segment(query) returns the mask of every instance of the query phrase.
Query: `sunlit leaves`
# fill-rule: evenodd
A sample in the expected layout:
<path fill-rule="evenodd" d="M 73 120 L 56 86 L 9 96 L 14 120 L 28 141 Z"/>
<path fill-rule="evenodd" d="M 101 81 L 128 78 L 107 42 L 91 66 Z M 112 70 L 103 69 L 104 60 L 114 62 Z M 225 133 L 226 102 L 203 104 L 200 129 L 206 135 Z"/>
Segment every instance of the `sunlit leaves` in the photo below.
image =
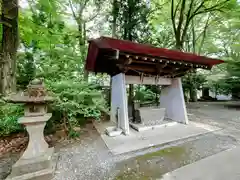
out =
<path fill-rule="evenodd" d="M 19 20 L 21 41 L 26 49 L 34 47 L 38 49 L 34 54 L 34 58 L 37 65 L 37 74 L 49 79 L 53 80 L 71 78 L 82 78 L 85 57 L 87 49 L 87 39 L 104 34 L 110 35 L 111 28 L 110 24 L 113 20 L 106 22 L 109 16 L 117 15 L 117 34 L 119 38 L 124 38 L 125 31 L 131 32 L 132 39 L 157 46 L 168 48 L 174 48 L 176 43 L 171 20 L 171 1 L 163 0 L 151 0 L 151 7 L 146 9 L 146 1 L 134 0 L 123 1 L 117 0 L 117 8 L 111 12 L 110 1 L 76 0 L 67 1 L 61 0 L 39 0 L 35 1 L 29 0 L 30 8 L 21 11 Z M 240 9 L 235 0 L 230 0 L 225 4 L 221 4 L 224 0 L 217 1 L 209 0 L 205 1 L 199 0 L 187 0 L 184 16 L 186 16 L 191 2 L 193 1 L 192 14 L 203 1 L 204 5 L 199 8 L 198 13 L 191 22 L 187 30 L 183 45 L 185 50 L 209 56 L 235 61 L 239 58 L 236 54 L 240 49 L 239 45 L 240 39 L 240 22 L 238 17 L 240 17 Z M 224 74 L 229 71 L 237 72 L 238 66 L 232 64 L 227 69 L 225 65 L 213 69 L 211 78 L 216 78 L 216 74 Z M 80 32 L 72 14 L 69 2 L 72 2 L 73 9 L 82 25 L 82 31 Z M 178 24 L 180 15 L 180 6 L 176 13 L 176 24 Z M 208 17 L 210 17 L 209 23 L 205 35 L 203 39 L 204 30 Z M 214 12 L 208 8 L 214 7 L 217 3 L 221 3 Z M 126 23 L 129 18 L 129 10 L 133 10 L 130 20 Z M 174 0 L 175 4 L 174 9 L 178 3 L 183 1 L 182 0 Z M 78 44 L 85 44 L 81 47 L 81 52 Z M 80 33 L 83 38 L 79 41 Z M 186 26 L 186 19 L 182 23 Z M 82 16 L 79 15 L 82 9 Z M 184 26 L 180 30 L 184 30 Z"/>
<path fill-rule="evenodd" d="M 55 101 L 54 106 L 55 109 L 65 112 L 69 112 L 67 113 L 72 115 L 70 116 L 77 117 L 78 115 L 82 115 L 85 117 L 92 117 L 99 118 L 101 114 L 100 111 L 102 111 L 107 112 L 106 103 L 102 96 L 101 92 L 97 90 L 95 86 L 84 82 L 80 82 L 72 80 L 67 80 L 65 81 L 47 82 L 48 86 L 57 98 L 57 101 Z"/>

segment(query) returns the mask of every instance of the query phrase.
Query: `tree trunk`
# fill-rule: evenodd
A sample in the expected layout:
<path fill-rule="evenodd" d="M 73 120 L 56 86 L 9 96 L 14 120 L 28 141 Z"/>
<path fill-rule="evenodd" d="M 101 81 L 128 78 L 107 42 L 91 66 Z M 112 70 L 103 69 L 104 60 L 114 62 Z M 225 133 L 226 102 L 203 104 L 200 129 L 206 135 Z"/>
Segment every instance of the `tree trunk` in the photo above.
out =
<path fill-rule="evenodd" d="M 79 15 L 79 20 L 77 21 L 78 25 L 78 30 L 79 36 L 78 34 L 79 47 L 81 55 L 82 60 L 85 61 L 86 55 L 86 50 L 85 52 L 86 46 L 85 48 L 86 44 L 86 30 L 85 21 L 84 23 L 81 16 L 83 15 Z M 85 68 L 84 66 L 84 79 L 87 83 L 88 81 L 89 73 Z"/>
<path fill-rule="evenodd" d="M 2 3 L 2 13 L 1 17 L 3 22 L 6 22 L 1 26 L 3 26 L 2 41 L 1 47 L 0 68 L 0 94 L 6 95 L 8 93 L 16 91 L 16 57 L 18 46 L 18 37 L 19 39 L 18 32 L 18 0 L 3 0 Z"/>
<path fill-rule="evenodd" d="M 112 36 L 113 38 L 117 38 L 117 18 L 119 9 L 117 0 L 114 0 L 112 6 L 112 14 L 113 18 L 112 27 Z M 111 97 L 112 81 L 112 75 L 110 78 L 110 84 L 109 97 L 109 101 L 108 103 L 111 107 Z"/>
<path fill-rule="evenodd" d="M 84 81 L 88 82 L 89 74 L 89 73 L 85 68 L 84 70 Z"/>
<path fill-rule="evenodd" d="M 190 89 L 190 98 L 192 102 L 197 102 L 197 89 L 193 87 Z"/>
<path fill-rule="evenodd" d="M 156 106 L 159 106 L 160 104 L 160 98 L 159 97 L 161 93 L 161 89 L 159 85 L 152 85 L 153 88 L 154 86 L 156 90 L 155 91 L 155 100 Z"/>
<path fill-rule="evenodd" d="M 83 56 L 84 62 L 86 59 L 86 24 L 87 23 L 83 22 L 83 26 L 82 37 L 83 44 L 81 48 L 81 52 Z M 84 70 L 84 79 L 87 83 L 88 82 L 89 76 L 89 70 L 88 72 L 85 68 Z M 86 62 L 85 63 L 86 65 Z"/>
<path fill-rule="evenodd" d="M 112 27 L 112 36 L 113 38 L 117 38 L 117 19 L 119 11 L 119 7 L 117 6 L 119 6 L 117 0 L 113 0 L 112 13 L 113 18 Z"/>
<path fill-rule="evenodd" d="M 185 90 L 184 93 L 184 98 L 186 103 L 189 103 L 189 92 Z"/>
<path fill-rule="evenodd" d="M 135 85 L 131 84 L 129 86 L 129 90 L 128 105 L 129 105 L 132 107 L 132 111 L 131 114 L 132 112 L 133 121 L 135 121 L 135 113 L 134 100 L 133 101 L 134 97 L 134 86 Z"/>

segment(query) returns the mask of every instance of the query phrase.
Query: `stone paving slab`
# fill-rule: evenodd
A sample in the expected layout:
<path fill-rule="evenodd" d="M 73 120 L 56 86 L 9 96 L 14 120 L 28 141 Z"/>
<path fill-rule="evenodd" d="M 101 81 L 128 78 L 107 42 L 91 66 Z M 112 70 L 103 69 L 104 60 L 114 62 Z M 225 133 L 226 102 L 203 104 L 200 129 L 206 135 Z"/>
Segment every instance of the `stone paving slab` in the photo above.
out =
<path fill-rule="evenodd" d="M 105 134 L 104 129 L 110 125 L 110 121 L 105 124 L 103 123 L 95 123 L 95 126 L 99 133 L 100 133 L 103 140 L 109 149 L 112 154 L 116 155 L 138 150 L 155 146 L 165 145 L 170 143 L 174 143 L 181 140 L 194 137 L 201 135 L 218 130 L 220 130 L 220 128 L 208 125 L 204 125 L 200 123 L 191 122 L 187 125 L 179 123 L 173 126 L 168 126 L 156 129 L 143 131 L 144 132 L 138 132 L 130 128 L 130 135 L 126 136 L 122 135 L 114 137 L 110 137 Z"/>
<path fill-rule="evenodd" d="M 188 165 L 175 170 L 171 172 L 164 175 L 161 179 L 162 180 L 239 180 L 240 178 L 240 170 L 239 172 L 240 166 L 240 158 L 239 154 L 240 150 L 240 147 L 237 147 L 233 148 L 209 157 Z"/>

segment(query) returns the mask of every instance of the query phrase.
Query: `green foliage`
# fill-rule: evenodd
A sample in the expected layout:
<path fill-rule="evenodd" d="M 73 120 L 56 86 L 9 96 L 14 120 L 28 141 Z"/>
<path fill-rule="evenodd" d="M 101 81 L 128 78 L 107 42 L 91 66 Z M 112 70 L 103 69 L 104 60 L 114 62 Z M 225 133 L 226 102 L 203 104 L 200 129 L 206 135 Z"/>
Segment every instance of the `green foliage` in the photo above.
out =
<path fill-rule="evenodd" d="M 207 80 L 206 81 L 206 77 L 205 75 L 200 73 L 195 73 L 195 72 L 193 73 L 189 73 L 183 77 L 183 86 L 184 90 L 188 91 L 188 90 L 190 91 L 192 89 L 200 89 L 204 84 Z"/>
<path fill-rule="evenodd" d="M 14 115 L 15 114 L 11 114 L 7 117 L 1 118 L 0 125 L 0 136 L 6 136 L 11 134 L 14 133 L 22 132 L 23 131 L 23 127 L 17 122 L 17 118 L 19 118 Z"/>
<path fill-rule="evenodd" d="M 152 43 L 161 47 L 174 48 L 174 46 L 179 49 L 200 54 L 227 59 L 225 58 L 231 56 L 230 59 L 234 56 L 232 54 L 234 50 L 234 54 L 239 51 L 239 39 L 240 35 L 239 30 L 240 25 L 236 17 L 239 17 L 240 7 L 238 2 L 234 0 L 227 1 L 223 0 L 217 1 L 199 1 L 195 0 L 187 1 L 180 0 L 166 1 L 152 0 L 154 6 L 159 7 L 159 10 L 154 11 L 150 19 L 151 24 L 153 28 Z M 218 89 L 222 92 L 224 91 L 229 92 L 229 88 L 234 84 L 228 85 L 227 80 L 229 76 L 224 79 L 219 80 L 219 76 L 222 77 L 226 74 L 226 69 L 217 72 L 213 71 L 214 76 L 210 75 L 212 80 L 207 79 L 205 80 L 199 73 L 195 74 L 189 74 L 183 78 L 183 86 L 185 91 L 197 91 L 193 88 L 198 88 L 202 85 L 209 84 L 214 89 Z M 171 17 L 171 4 L 173 8 L 173 17 Z M 236 74 L 238 68 L 236 66 Z M 174 24 L 176 29 L 174 30 Z M 238 50 L 236 50 L 237 46 Z"/>
<path fill-rule="evenodd" d="M 207 76 L 203 74 L 198 72 L 187 73 L 182 79 L 182 82 L 183 88 L 185 95 L 189 94 L 190 98 L 191 101 L 196 102 L 197 100 L 197 90 L 200 90 L 203 85 L 207 82 L 206 77 Z"/>
<path fill-rule="evenodd" d="M 29 83 L 29 82 L 35 78 L 36 68 L 34 63 L 33 54 L 29 52 L 25 52 L 27 53 L 22 53 L 18 55 L 18 64 L 17 71 L 18 69 L 17 76 L 17 85 L 18 85 L 20 89 L 25 89 Z"/>
<path fill-rule="evenodd" d="M 150 89 L 140 88 L 140 89 L 136 91 L 134 99 L 138 100 L 142 103 L 148 101 L 146 102 L 151 102 L 155 100 L 155 96 L 156 96 Z"/>
<path fill-rule="evenodd" d="M 124 39 L 133 41 L 144 42 L 150 42 L 147 36 L 151 35 L 149 33 L 149 29 L 148 18 L 150 14 L 150 9 L 146 8 L 146 3 L 140 0 L 122 0 L 124 1 L 115 0 L 113 6 L 114 4 L 115 8 L 114 7 L 111 16 L 112 14 L 112 19 L 116 19 L 116 24 L 119 28 L 118 27 L 119 31 L 115 33 Z"/>
<path fill-rule="evenodd" d="M 227 61 L 227 70 L 226 68 L 227 73 L 222 77 L 216 80 L 209 81 L 209 86 L 212 90 L 218 94 L 227 94 L 225 95 L 231 94 L 236 97 L 239 98 L 240 82 L 240 62 L 239 58 L 235 58 L 237 59 L 231 61 Z"/>
<path fill-rule="evenodd" d="M 227 95 L 232 93 L 232 87 L 234 87 L 234 84 L 237 82 L 232 82 L 229 78 L 228 80 L 226 79 L 221 79 L 214 81 L 210 81 L 208 82 L 208 86 L 212 92 L 215 92 L 217 94 L 225 94 Z"/>
<path fill-rule="evenodd" d="M 100 119 L 101 113 L 102 112 L 107 112 L 107 108 L 106 103 L 102 96 L 101 91 L 98 90 L 96 86 L 88 84 L 84 82 L 78 82 L 70 80 L 65 80 L 67 81 L 53 82 L 51 81 L 47 82 L 48 87 L 56 98 L 56 102 L 52 105 L 54 110 L 59 112 L 65 116 L 64 118 L 66 118 L 70 121 L 71 125 L 77 124 L 81 124 L 82 117 L 83 119 L 87 118 L 92 117 L 90 118 Z"/>
<path fill-rule="evenodd" d="M 31 80 L 35 77 L 42 77 L 44 78 L 49 89 L 56 98 L 52 108 L 53 117 L 49 122 L 46 128 L 48 132 L 53 132 L 54 124 L 65 121 L 69 127 L 70 136 L 75 136 L 71 126 L 84 124 L 88 118 L 100 119 L 101 113 L 107 111 L 107 107 L 105 101 L 102 96 L 100 88 L 95 85 L 88 84 L 83 82 L 83 78 L 84 64 L 85 60 L 82 52 L 87 52 L 87 46 L 82 46 L 80 50 L 78 41 L 80 30 L 76 26 L 66 21 L 71 16 L 69 12 L 65 12 L 66 8 L 71 8 L 69 2 L 58 0 L 51 1 L 39 0 L 37 1 L 29 1 L 29 8 L 23 9 L 20 11 L 19 20 L 20 38 L 23 52 L 19 53 L 17 64 L 18 69 L 17 74 L 17 82 L 20 89 L 25 89 L 29 82 Z M 78 1 L 72 0 L 73 5 L 79 8 L 87 8 L 82 6 L 83 5 L 91 6 L 84 10 L 95 8 L 99 9 L 101 4 L 100 1 Z M 90 18 L 92 18 L 93 14 L 90 14 Z M 83 17 L 87 21 L 88 17 Z M 89 23 L 84 21 L 82 24 Z"/>
<path fill-rule="evenodd" d="M 0 136 L 6 136 L 12 133 L 15 133 L 23 131 L 24 129 L 19 123 L 18 125 L 17 119 L 23 115 L 23 107 L 19 105 L 15 105 L 7 103 L 6 103 L 0 99 L 0 107 L 1 105 L 0 112 Z"/>
<path fill-rule="evenodd" d="M 140 101 L 140 103 L 158 103 L 159 101 L 160 90 L 158 86 L 150 85 L 142 85 L 144 86 L 138 85 L 137 89 L 136 87 L 135 90 L 136 88 L 134 99 Z"/>
<path fill-rule="evenodd" d="M 76 138 L 80 137 L 80 133 L 75 131 L 72 129 L 71 128 L 68 134 L 68 137 L 71 138 L 75 139 Z"/>
<path fill-rule="evenodd" d="M 61 47 L 56 47 L 47 52 L 43 55 L 41 55 L 37 58 L 36 63 L 38 63 L 39 68 L 37 69 L 36 73 L 38 77 L 42 77 L 45 79 L 53 81 L 58 81 L 62 79 L 68 79 L 66 78 L 73 79 L 73 80 L 78 78 L 81 77 L 81 62 L 80 58 L 77 53 L 76 53 L 72 47 L 68 47 L 65 46 Z"/>

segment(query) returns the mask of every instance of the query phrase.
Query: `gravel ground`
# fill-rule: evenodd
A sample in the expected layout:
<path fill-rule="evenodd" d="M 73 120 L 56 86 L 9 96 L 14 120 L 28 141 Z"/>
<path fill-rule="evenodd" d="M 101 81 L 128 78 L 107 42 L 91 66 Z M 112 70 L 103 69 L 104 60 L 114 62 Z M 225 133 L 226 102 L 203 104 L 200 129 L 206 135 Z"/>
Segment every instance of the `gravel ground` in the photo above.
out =
<path fill-rule="evenodd" d="M 132 162 L 135 162 L 135 156 L 156 151 L 156 148 L 149 149 L 144 151 L 129 153 L 124 155 L 114 156 L 109 152 L 101 138 L 97 134 L 96 132 L 92 131 L 92 134 L 82 141 L 80 145 L 78 144 L 70 148 L 60 150 L 60 157 L 57 168 L 56 175 L 54 180 L 95 180 L 114 179 L 116 175 L 122 174 L 127 169 L 132 169 Z M 240 113 L 235 103 L 198 103 L 192 103 L 188 104 L 188 111 L 190 120 L 217 126 L 224 128 L 216 134 L 210 134 L 180 145 L 185 147 L 186 151 L 191 152 L 187 159 L 183 160 L 181 159 L 177 162 L 172 162 L 166 164 L 170 165 L 161 172 L 163 172 L 172 170 L 181 166 L 187 163 L 191 163 L 202 158 L 212 155 L 232 147 L 239 143 L 237 140 L 240 136 L 240 132 L 238 135 L 238 130 L 240 130 Z M 232 136 L 234 131 L 237 136 Z M 152 167 L 153 169 L 157 167 Z"/>
<path fill-rule="evenodd" d="M 220 133 L 226 134 L 232 136 L 238 140 L 240 141 L 240 101 L 238 102 L 210 102 L 206 103 L 206 102 L 191 103 L 187 105 L 187 107 L 189 115 L 189 120 L 203 123 L 216 126 L 223 128 L 222 132 Z"/>
<path fill-rule="evenodd" d="M 109 169 L 114 165 L 110 160 L 112 156 L 105 146 L 104 142 L 102 141 L 100 137 L 94 129 L 89 136 L 83 139 L 80 143 L 74 144 L 70 147 L 60 149 L 59 154 L 59 160 L 57 166 L 56 174 L 54 180 L 75 180 L 86 179 L 84 180 L 91 179 L 101 179 L 109 173 Z"/>
<path fill-rule="evenodd" d="M 6 155 L 0 159 L 0 180 L 5 179 L 8 174 L 10 173 L 11 167 L 19 158 L 21 156 L 17 153 L 15 154 L 10 154 Z"/>
<path fill-rule="evenodd" d="M 187 109 L 189 116 L 189 120 L 196 121 L 224 128 L 235 128 L 240 130 L 240 102 L 199 102 L 197 103 L 191 103 L 187 104 Z"/>
<path fill-rule="evenodd" d="M 92 130 L 87 134 L 81 137 L 81 140 L 71 144 L 64 146 L 61 144 L 56 147 L 59 157 L 55 174 L 54 180 L 95 180 L 116 179 L 116 177 L 122 174 L 128 166 L 132 168 L 129 162 L 133 162 L 135 157 L 139 155 L 156 151 L 158 147 L 142 151 L 115 156 L 110 153 L 96 130 Z M 187 105 L 190 120 L 217 126 L 222 127 L 223 130 L 214 135 L 212 133 L 205 136 L 194 139 L 190 142 L 185 142 L 177 146 L 186 146 L 187 152 L 191 152 L 193 158 L 188 159 L 187 162 L 190 163 L 205 157 L 219 152 L 236 145 L 240 139 L 240 113 L 237 103 L 201 103 L 191 103 Z M 17 156 L 12 156 L 12 158 L 1 159 L 0 166 L 0 180 L 1 178 L 1 171 L 6 173 L 9 169 L 10 165 L 15 161 Z M 168 165 L 167 172 L 185 164 L 178 162 L 167 163 Z M 153 169 L 157 167 L 154 165 Z M 162 163 L 166 163 L 164 160 Z"/>

